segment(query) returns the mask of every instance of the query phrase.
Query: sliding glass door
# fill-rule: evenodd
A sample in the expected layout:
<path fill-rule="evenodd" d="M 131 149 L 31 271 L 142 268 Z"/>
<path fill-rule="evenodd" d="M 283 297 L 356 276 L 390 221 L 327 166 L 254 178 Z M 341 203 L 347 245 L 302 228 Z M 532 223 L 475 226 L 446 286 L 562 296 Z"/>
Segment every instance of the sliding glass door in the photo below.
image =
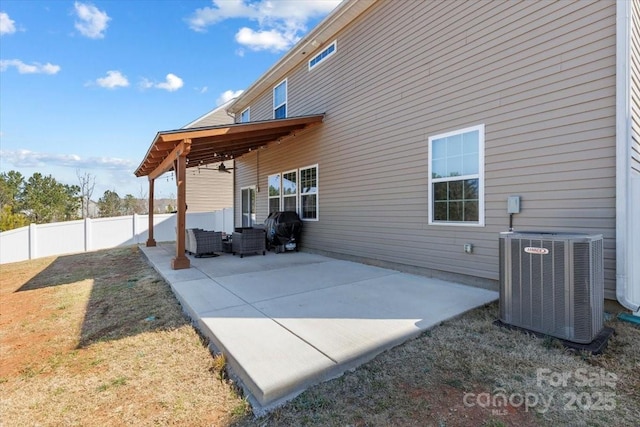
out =
<path fill-rule="evenodd" d="M 252 227 L 256 222 L 256 196 L 255 187 L 246 187 L 241 189 L 241 200 L 242 222 L 242 227 Z"/>

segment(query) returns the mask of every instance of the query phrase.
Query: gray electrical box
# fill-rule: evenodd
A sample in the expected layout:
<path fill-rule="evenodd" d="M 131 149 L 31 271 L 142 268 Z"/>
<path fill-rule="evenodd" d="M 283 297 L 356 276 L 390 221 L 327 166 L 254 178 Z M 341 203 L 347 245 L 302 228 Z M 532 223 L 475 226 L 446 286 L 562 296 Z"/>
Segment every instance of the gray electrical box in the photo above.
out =
<path fill-rule="evenodd" d="M 515 214 L 520 213 L 520 196 L 509 196 L 507 202 L 507 213 L 511 214 Z"/>

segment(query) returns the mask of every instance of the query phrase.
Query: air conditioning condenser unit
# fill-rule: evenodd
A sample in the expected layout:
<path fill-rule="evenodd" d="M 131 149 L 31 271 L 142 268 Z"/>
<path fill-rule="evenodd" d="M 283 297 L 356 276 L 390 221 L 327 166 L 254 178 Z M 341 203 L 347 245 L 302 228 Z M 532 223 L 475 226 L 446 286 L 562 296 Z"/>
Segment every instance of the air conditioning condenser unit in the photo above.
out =
<path fill-rule="evenodd" d="M 591 343 L 604 328 L 604 287 L 603 242 L 602 235 L 532 232 L 505 232 L 500 234 L 499 242 L 500 262 L 500 322 L 576 343 Z"/>

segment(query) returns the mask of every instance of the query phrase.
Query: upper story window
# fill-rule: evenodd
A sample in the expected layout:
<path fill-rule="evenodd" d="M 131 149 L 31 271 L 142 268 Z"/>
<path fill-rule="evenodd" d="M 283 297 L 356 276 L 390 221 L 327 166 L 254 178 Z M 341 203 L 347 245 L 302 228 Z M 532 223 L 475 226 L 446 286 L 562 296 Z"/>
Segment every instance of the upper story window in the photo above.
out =
<path fill-rule="evenodd" d="M 276 86 L 273 90 L 273 101 L 274 117 L 275 119 L 286 118 L 287 116 L 287 81 L 286 79 Z"/>
<path fill-rule="evenodd" d="M 247 108 L 241 112 L 240 121 L 242 123 L 246 123 L 250 121 L 250 107 Z"/>
<path fill-rule="evenodd" d="M 430 161 L 429 190 L 431 194 L 429 206 L 429 224 L 460 225 L 484 225 L 484 124 L 428 138 L 428 148 Z"/>
<path fill-rule="evenodd" d="M 337 51 L 337 41 L 333 41 L 329 46 L 324 49 L 319 53 L 309 60 L 308 69 L 311 70 L 315 67 L 322 62 L 327 59 Z"/>

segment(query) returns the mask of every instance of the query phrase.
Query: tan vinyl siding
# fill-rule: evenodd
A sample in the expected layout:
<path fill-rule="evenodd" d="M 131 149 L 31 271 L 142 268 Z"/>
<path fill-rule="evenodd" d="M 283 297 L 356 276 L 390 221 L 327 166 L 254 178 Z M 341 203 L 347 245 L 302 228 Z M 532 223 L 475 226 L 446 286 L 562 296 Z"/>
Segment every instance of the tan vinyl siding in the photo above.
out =
<path fill-rule="evenodd" d="M 396 1 L 380 1 L 329 41 L 338 40 L 338 52 L 309 73 L 306 62 L 316 52 L 310 52 L 288 76 L 288 111 L 290 116 L 326 112 L 325 123 L 301 135 L 259 151 L 258 223 L 266 216 L 266 180 L 270 174 L 315 164 L 319 165 L 319 222 L 306 222 L 302 246 L 346 255 L 494 280 L 498 278 L 498 232 L 508 229 L 507 195 L 522 196 L 522 212 L 513 217 L 516 230 L 568 231 L 604 233 L 606 282 L 610 297 L 615 285 L 615 5 L 613 1 L 540 2 L 490 1 L 441 2 L 431 1 L 405 1 L 400 8 Z M 485 227 L 428 225 L 428 136 L 485 123 Z M 271 118 L 272 91 L 266 91 L 251 102 L 252 120 Z M 236 190 L 256 179 L 256 157 L 241 158 Z M 474 254 L 464 254 L 463 244 L 474 243 Z"/>
<path fill-rule="evenodd" d="M 183 128 L 191 128 L 212 126 L 216 126 L 226 124 L 233 123 L 233 119 L 227 112 L 225 108 L 226 104 L 213 110 L 199 118 L 193 122 Z"/>
<path fill-rule="evenodd" d="M 208 212 L 220 210 L 233 207 L 233 174 L 221 173 L 216 170 L 202 170 L 199 172 L 197 168 L 188 168 L 186 174 L 186 201 L 188 208 L 188 212 Z M 231 164 L 224 163 L 230 168 Z"/>
<path fill-rule="evenodd" d="M 233 173 L 221 173 L 216 170 L 199 169 L 195 167 L 187 169 L 186 176 L 186 203 L 188 207 L 188 212 L 208 212 L 220 210 L 233 207 Z M 225 106 L 221 106 L 184 127 L 191 128 L 223 125 L 233 123 L 232 117 L 228 115 L 224 107 Z M 209 168 L 215 169 L 217 165 L 209 165 Z M 232 167 L 232 161 L 225 165 Z"/>
<path fill-rule="evenodd" d="M 251 121 L 269 120 L 273 118 L 273 88 L 274 87 L 270 88 L 261 95 L 256 102 L 250 105 L 250 116 Z M 236 115 L 236 122 L 240 122 L 241 112 Z M 288 116 L 292 116 L 289 113 Z"/>

